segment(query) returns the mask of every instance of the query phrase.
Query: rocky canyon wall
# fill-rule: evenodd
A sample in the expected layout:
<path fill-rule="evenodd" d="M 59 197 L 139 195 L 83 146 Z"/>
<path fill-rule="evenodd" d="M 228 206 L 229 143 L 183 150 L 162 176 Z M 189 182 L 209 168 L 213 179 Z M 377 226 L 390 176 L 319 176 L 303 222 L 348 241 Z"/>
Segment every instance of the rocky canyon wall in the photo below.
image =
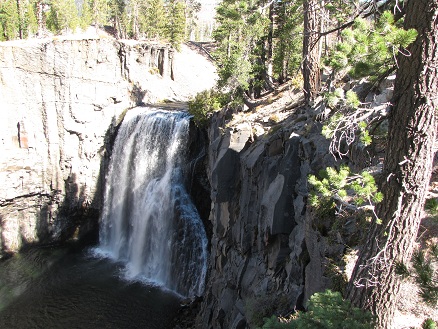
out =
<path fill-rule="evenodd" d="M 321 118 L 327 110 L 323 101 L 313 108 L 299 106 L 299 94 L 284 92 L 281 97 L 264 100 L 267 105 L 242 113 L 225 110 L 214 114 L 209 130 L 209 175 L 212 203 L 210 217 L 212 232 L 209 277 L 195 328 L 231 328 L 235 329 L 258 328 L 263 325 L 263 318 L 290 312 L 305 307 L 311 295 L 329 288 L 341 290 L 347 270 L 343 257 L 348 246 L 355 246 L 361 235 L 360 226 L 354 218 L 337 222 L 335 217 L 307 206 L 309 188 L 307 179 L 309 174 L 315 174 L 327 167 L 339 165 L 346 162 L 358 171 L 378 163 L 370 163 L 370 149 L 362 148 L 351 149 L 348 157 L 338 160 L 329 151 L 329 141 L 322 136 L 321 131 L 323 123 Z M 373 107 L 385 110 L 392 94 L 389 83 L 376 94 L 370 94 L 368 100 Z"/>
<path fill-rule="evenodd" d="M 168 46 L 101 38 L 103 39 L 67 40 L 58 39 L 0 43 L 0 99 L 1 117 L 0 124 L 1 146 L 0 169 L 0 239 L 3 252 L 13 252 L 28 244 L 64 239 L 87 232 L 96 221 L 102 200 L 102 186 L 107 150 L 116 127 L 127 109 L 172 94 L 173 50 Z M 157 88 L 161 82 L 162 92 L 157 96 L 149 86 Z M 87 216 L 95 220 L 84 221 Z"/>
<path fill-rule="evenodd" d="M 212 224 L 211 256 L 209 278 L 196 328 L 243 328 L 261 326 L 263 317 L 272 315 L 277 310 L 288 310 L 302 306 L 305 292 L 305 269 L 309 262 L 309 256 L 306 244 L 306 214 L 307 176 L 313 161 L 322 161 L 321 157 L 325 156 L 324 141 L 306 140 L 308 125 L 305 115 L 300 115 L 298 120 L 268 130 L 252 119 L 231 123 L 227 122 L 225 111 L 215 115 L 209 134 L 210 141 L 209 172 L 211 184 L 212 206 L 210 217 Z"/>

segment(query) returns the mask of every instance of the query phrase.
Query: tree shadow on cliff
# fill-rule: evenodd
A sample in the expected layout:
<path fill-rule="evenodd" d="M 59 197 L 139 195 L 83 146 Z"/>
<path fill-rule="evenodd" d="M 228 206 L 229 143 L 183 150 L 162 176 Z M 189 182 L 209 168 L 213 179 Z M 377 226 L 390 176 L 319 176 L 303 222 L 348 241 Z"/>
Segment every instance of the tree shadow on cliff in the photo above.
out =
<path fill-rule="evenodd" d="M 131 97 L 131 101 L 133 101 L 136 105 L 137 106 L 145 106 L 145 104 L 143 101 L 144 98 L 147 92 L 148 91 L 143 90 L 140 85 L 139 83 L 134 83 L 132 87 Z"/>
<path fill-rule="evenodd" d="M 98 243 L 99 237 L 99 222 L 104 201 L 105 179 L 105 174 L 108 168 L 111 155 L 112 149 L 120 124 L 114 116 L 105 133 L 103 145 L 98 151 L 102 156 L 100 161 L 99 172 L 97 176 L 97 180 L 89 183 L 95 184 L 94 195 L 90 199 L 90 193 L 87 187 L 87 182 L 78 182 L 78 178 L 76 173 L 72 173 L 65 182 L 65 198 L 60 210 L 60 215 L 61 219 L 66 219 L 66 224 L 62 229 L 61 241 L 79 241 L 81 245 L 88 245 Z"/>
<path fill-rule="evenodd" d="M 77 181 L 77 175 L 73 172 L 65 181 L 65 195 L 61 203 L 62 196 L 61 191 L 54 191 L 50 197 L 45 196 L 45 200 L 39 202 L 39 206 L 36 210 L 36 222 L 35 233 L 37 238 L 36 242 L 29 241 L 22 227 L 20 231 L 22 246 L 21 250 L 26 249 L 35 245 L 60 244 L 70 241 L 79 242 L 80 245 L 95 243 L 98 238 L 98 222 L 100 210 L 94 199 L 90 199 L 86 191 L 86 186 L 81 186 Z"/>
<path fill-rule="evenodd" d="M 82 240 L 82 242 L 93 243 L 97 241 L 98 237 L 98 222 L 100 211 L 94 199 L 90 199 L 88 193 L 86 193 L 86 185 L 81 185 L 77 183 L 77 174 L 73 173 L 65 180 L 65 199 L 60 209 L 59 216 L 63 224 L 65 221 L 66 225 L 62 225 L 60 235 L 61 241 L 66 241 L 71 239 L 76 240 Z"/>
<path fill-rule="evenodd" d="M 22 246 L 21 250 L 32 246 L 52 244 L 60 244 L 68 242 L 72 242 L 79 247 L 98 243 L 99 220 L 103 202 L 104 185 L 105 173 L 107 169 L 112 148 L 118 128 L 115 117 L 113 117 L 112 122 L 105 133 L 103 146 L 96 152 L 103 154 L 100 161 L 100 168 L 95 181 L 81 181 L 76 172 L 71 172 L 64 181 L 64 186 L 65 194 L 63 195 L 62 191 L 52 189 L 51 195 L 41 195 L 39 201 L 35 202 L 35 211 L 36 221 L 35 228 L 36 242 L 32 242 L 32 239 L 28 238 L 21 227 L 20 231 Z M 89 184 L 95 185 L 94 188 L 89 189 Z"/>
<path fill-rule="evenodd" d="M 208 249 L 210 249 L 210 244 L 212 236 L 212 224 L 209 218 L 211 207 L 211 201 L 210 194 L 211 188 L 207 173 L 208 161 L 208 135 L 206 130 L 198 128 L 191 119 L 189 130 L 188 161 L 186 170 L 186 183 L 187 189 L 204 225 L 209 243 Z"/>
<path fill-rule="evenodd" d="M 1 244 L 0 255 L 0 260 L 2 260 L 10 257 L 13 254 L 7 251 L 6 252 L 6 247 L 3 235 L 2 233 L 0 240 Z M 0 232 L 3 233 L 4 229 L 3 224 L 4 226 L 3 219 L 3 215 L 0 215 L 0 226 L 1 230 Z"/>

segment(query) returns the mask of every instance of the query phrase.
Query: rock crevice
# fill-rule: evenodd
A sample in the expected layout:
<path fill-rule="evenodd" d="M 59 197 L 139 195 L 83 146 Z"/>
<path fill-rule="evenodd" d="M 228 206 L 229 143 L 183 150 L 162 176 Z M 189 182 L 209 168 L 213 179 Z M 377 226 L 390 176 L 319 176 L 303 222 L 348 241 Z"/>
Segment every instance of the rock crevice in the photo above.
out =
<path fill-rule="evenodd" d="M 209 132 L 210 145 L 209 152 L 209 176 L 211 184 L 212 208 L 210 215 L 212 226 L 210 273 L 206 291 L 197 323 L 197 328 L 242 328 L 260 326 L 262 318 L 267 310 L 282 309 L 291 309 L 300 303 L 304 289 L 304 269 L 307 264 L 304 221 L 305 211 L 304 199 L 307 194 L 307 175 L 300 152 L 303 138 L 294 132 L 295 127 L 283 128 L 258 138 L 253 137 L 254 126 L 249 121 L 235 125 L 226 124 L 224 112 L 217 112 L 214 117 Z"/>

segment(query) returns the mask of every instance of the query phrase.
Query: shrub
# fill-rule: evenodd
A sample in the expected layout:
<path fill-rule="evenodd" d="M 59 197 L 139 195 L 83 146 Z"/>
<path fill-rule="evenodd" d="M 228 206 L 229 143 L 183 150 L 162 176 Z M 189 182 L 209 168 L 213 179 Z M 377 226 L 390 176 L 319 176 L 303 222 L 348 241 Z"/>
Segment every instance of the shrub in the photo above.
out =
<path fill-rule="evenodd" d="M 434 218 L 438 218 L 438 200 L 434 198 L 430 198 L 432 199 L 427 199 L 425 205 L 425 209 L 428 213 L 430 215 Z"/>
<path fill-rule="evenodd" d="M 432 307 L 436 307 L 438 304 L 438 274 L 436 270 L 436 266 L 438 261 L 438 245 L 433 243 L 430 247 L 422 250 L 416 250 L 411 257 L 412 266 L 412 270 L 409 269 L 406 264 L 400 262 L 396 263 L 396 273 L 405 279 L 411 277 L 412 277 L 419 288 L 419 295 L 425 303 Z"/>
<path fill-rule="evenodd" d="M 424 320 L 421 327 L 423 329 L 435 329 L 437 328 L 437 324 L 433 319 L 429 318 L 425 320 Z"/>
<path fill-rule="evenodd" d="M 191 100 L 189 102 L 189 112 L 193 117 L 194 121 L 198 127 L 202 127 L 207 124 L 208 120 L 212 113 L 221 109 L 227 106 L 239 106 L 243 101 L 231 93 L 224 93 L 219 91 L 215 89 L 209 89 L 211 90 L 206 90 L 199 93 Z"/>
<path fill-rule="evenodd" d="M 304 329 L 323 328 L 332 329 L 343 328 L 370 329 L 374 328 L 374 318 L 371 313 L 362 310 L 351 306 L 350 302 L 343 299 L 340 293 L 328 290 L 322 293 L 315 293 L 310 299 L 307 312 L 298 312 L 288 320 L 279 321 L 276 317 L 266 318 L 262 329 L 291 329 L 295 328 Z"/>
<path fill-rule="evenodd" d="M 283 309 L 287 309 L 288 301 L 287 297 L 283 295 L 278 296 L 276 295 L 271 295 L 267 295 L 259 296 L 255 296 L 252 298 L 247 300 L 245 304 L 245 308 L 246 316 L 251 327 L 258 327 L 263 325 L 266 316 L 272 315 L 276 310 Z"/>
<path fill-rule="evenodd" d="M 189 102 L 189 112 L 193 117 L 195 123 L 199 126 L 203 126 L 206 124 L 209 117 L 213 112 L 217 111 L 222 108 L 221 96 L 219 93 L 212 89 L 206 90 L 199 93 L 191 100 Z"/>

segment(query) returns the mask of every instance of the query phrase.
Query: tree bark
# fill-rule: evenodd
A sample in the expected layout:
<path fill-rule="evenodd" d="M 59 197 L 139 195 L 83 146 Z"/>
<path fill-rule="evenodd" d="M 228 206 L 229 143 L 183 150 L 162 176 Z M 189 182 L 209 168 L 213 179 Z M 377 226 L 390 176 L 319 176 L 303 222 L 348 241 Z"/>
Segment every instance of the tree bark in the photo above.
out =
<path fill-rule="evenodd" d="M 273 38 L 275 26 L 274 16 L 275 10 L 275 6 L 273 1 L 269 6 L 269 15 L 268 15 L 270 22 L 269 27 L 269 31 L 267 37 L 265 49 L 266 49 L 266 75 L 267 83 L 271 89 L 273 85 Z"/>
<path fill-rule="evenodd" d="M 321 18 L 319 12 L 320 8 L 318 0 L 305 0 L 303 4 L 304 12 L 304 26 L 303 49 L 303 65 L 302 69 L 304 84 L 304 93 L 305 99 L 308 104 L 316 97 L 320 88 L 320 48 L 319 37 L 321 24 L 320 22 Z"/>
<path fill-rule="evenodd" d="M 36 12 L 38 29 L 37 32 L 37 36 L 42 36 L 44 27 L 43 18 L 43 1 L 41 0 L 37 0 L 36 5 Z"/>
<path fill-rule="evenodd" d="M 21 0 L 16 0 L 17 9 L 18 15 L 18 28 L 19 38 L 22 39 L 23 39 L 23 10 Z"/>
<path fill-rule="evenodd" d="M 415 28 L 418 32 L 418 37 L 409 48 L 410 56 L 400 55 L 398 59 L 399 68 L 397 73 L 393 106 L 390 112 L 387 153 L 384 164 L 384 181 L 381 188 L 385 198 L 376 211 L 382 223 L 374 223 L 368 234 L 366 243 L 361 250 L 347 290 L 347 295 L 354 305 L 372 311 L 377 317 L 377 328 L 391 328 L 401 283 L 394 269 L 397 262 L 409 262 L 422 217 L 426 194 L 431 175 L 437 135 L 438 81 L 438 0 L 412 0 L 407 2 L 405 24 L 405 28 Z"/>
<path fill-rule="evenodd" d="M 131 3 L 132 7 L 132 12 L 133 18 L 132 27 L 133 39 L 138 40 L 139 38 L 140 31 L 139 30 L 139 4 L 135 1 Z"/>

